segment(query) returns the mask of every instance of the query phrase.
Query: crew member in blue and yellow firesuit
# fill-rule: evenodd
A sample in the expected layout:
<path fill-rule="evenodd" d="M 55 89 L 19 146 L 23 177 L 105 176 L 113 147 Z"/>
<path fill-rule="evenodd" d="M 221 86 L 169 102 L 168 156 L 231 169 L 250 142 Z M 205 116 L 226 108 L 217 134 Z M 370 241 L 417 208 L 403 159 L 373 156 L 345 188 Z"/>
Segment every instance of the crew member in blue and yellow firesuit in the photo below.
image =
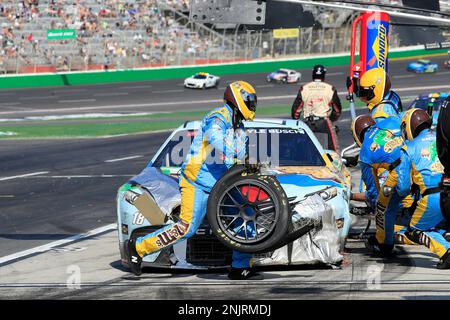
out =
<path fill-rule="evenodd" d="M 209 193 L 215 184 L 236 161 L 244 161 L 245 155 L 247 138 L 244 131 L 243 120 L 254 120 L 257 102 L 256 91 L 249 83 L 242 81 L 236 81 L 227 86 L 224 95 L 224 105 L 209 112 L 202 121 L 201 127 L 195 137 L 190 148 L 189 153 L 182 167 L 180 177 L 181 202 L 180 221 L 166 226 L 152 233 L 128 242 L 129 262 L 132 272 L 138 275 L 142 272 L 140 266 L 143 256 L 147 255 L 186 239 L 194 235 L 205 216 Z M 229 279 L 240 279 L 259 280 L 263 277 L 250 267 L 251 254 L 237 252 L 233 252 L 232 268 L 229 274 Z"/>
<path fill-rule="evenodd" d="M 450 243 L 445 239 L 443 235 L 446 231 L 446 222 L 441 211 L 440 202 L 440 183 L 444 172 L 444 168 L 438 157 L 436 143 L 436 133 L 430 129 L 433 121 L 425 110 L 417 109 L 410 109 L 403 116 L 401 122 L 402 134 L 407 144 L 401 150 L 401 156 L 400 163 L 395 170 L 398 176 L 398 182 L 396 188 L 397 193 L 401 196 L 409 195 L 412 184 L 418 185 L 421 195 L 411 219 L 409 229 L 405 234 L 410 240 L 427 247 L 440 258 L 436 268 L 441 269 L 450 269 Z"/>
<path fill-rule="evenodd" d="M 400 97 L 391 88 L 391 82 L 388 74 L 381 68 L 374 68 L 364 73 L 360 80 L 357 90 L 357 96 L 367 104 L 370 114 L 376 123 L 390 117 L 400 117 L 400 113 L 402 110 L 402 105 Z"/>
<path fill-rule="evenodd" d="M 400 128 L 400 119 L 397 117 L 390 117 L 376 124 L 373 118 L 368 115 L 360 115 L 353 121 L 352 130 L 355 141 L 361 147 L 360 158 L 360 164 L 362 179 L 366 187 L 364 199 L 376 213 L 376 236 L 368 239 L 368 246 L 376 253 L 383 255 L 389 255 L 394 247 L 394 227 L 397 211 L 400 206 L 401 198 L 396 194 L 387 196 L 382 192 L 379 179 L 383 173 L 387 175 L 386 179 L 383 184 L 383 188 L 396 185 L 397 182 L 395 174 L 390 174 L 398 163 L 400 156 L 400 149 L 404 144 Z"/>

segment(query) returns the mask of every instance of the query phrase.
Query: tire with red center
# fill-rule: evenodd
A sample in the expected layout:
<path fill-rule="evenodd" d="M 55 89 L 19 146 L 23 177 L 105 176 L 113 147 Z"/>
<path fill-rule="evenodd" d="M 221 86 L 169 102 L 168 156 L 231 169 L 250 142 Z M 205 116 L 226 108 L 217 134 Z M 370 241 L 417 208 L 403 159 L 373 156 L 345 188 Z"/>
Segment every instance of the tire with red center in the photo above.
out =
<path fill-rule="evenodd" d="M 292 230 L 291 213 L 287 196 L 277 179 L 271 176 L 262 175 L 258 173 L 248 173 L 246 167 L 242 165 L 237 165 L 232 168 L 216 183 L 209 196 L 207 210 L 207 218 L 213 232 L 222 243 L 232 249 L 248 253 L 260 253 L 270 251 L 277 247 L 281 247 L 289 231 Z"/>

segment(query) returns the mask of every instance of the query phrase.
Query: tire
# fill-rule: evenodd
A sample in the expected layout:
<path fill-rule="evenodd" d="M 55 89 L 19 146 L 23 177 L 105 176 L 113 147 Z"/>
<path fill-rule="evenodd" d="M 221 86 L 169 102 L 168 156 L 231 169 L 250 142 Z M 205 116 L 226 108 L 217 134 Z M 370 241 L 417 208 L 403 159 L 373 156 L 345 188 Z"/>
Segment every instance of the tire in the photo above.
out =
<path fill-rule="evenodd" d="M 258 253 L 267 252 L 282 246 L 289 231 L 292 230 L 291 213 L 287 197 L 278 180 L 271 176 L 264 176 L 258 173 L 252 174 L 247 173 L 246 167 L 242 165 L 237 165 L 232 168 L 216 183 L 209 196 L 207 207 L 207 218 L 213 233 L 221 243 L 234 250 L 247 253 Z M 257 232 L 249 235 L 247 225 Z M 256 224 L 259 228 L 254 228 Z"/>
<path fill-rule="evenodd" d="M 205 83 L 202 87 L 202 90 L 206 90 L 206 85 Z"/>

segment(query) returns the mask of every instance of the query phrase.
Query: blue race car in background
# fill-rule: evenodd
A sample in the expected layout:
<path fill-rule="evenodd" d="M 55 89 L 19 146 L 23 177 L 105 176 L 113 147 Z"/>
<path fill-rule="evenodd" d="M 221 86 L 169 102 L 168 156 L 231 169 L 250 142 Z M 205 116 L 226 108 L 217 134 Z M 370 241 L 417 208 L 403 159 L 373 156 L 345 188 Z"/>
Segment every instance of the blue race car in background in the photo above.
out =
<path fill-rule="evenodd" d="M 412 62 L 408 64 L 407 69 L 407 71 L 418 73 L 433 73 L 437 72 L 438 68 L 438 64 L 434 63 L 433 64 L 430 60 L 426 60 L 422 59 L 416 62 Z"/>
<path fill-rule="evenodd" d="M 407 109 L 415 108 L 419 108 L 427 111 L 432 108 L 433 112 L 433 126 L 436 126 L 440 108 L 442 104 L 445 100 L 450 94 L 442 92 L 440 93 L 421 94 L 417 97 L 408 105 Z"/>

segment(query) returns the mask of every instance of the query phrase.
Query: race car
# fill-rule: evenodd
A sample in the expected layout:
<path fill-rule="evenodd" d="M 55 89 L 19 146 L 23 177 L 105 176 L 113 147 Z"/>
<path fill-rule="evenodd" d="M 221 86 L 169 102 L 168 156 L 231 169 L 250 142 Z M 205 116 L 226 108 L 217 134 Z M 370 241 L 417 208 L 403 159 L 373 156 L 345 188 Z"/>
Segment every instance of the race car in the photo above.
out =
<path fill-rule="evenodd" d="M 297 203 L 292 210 L 299 215 L 314 214 L 315 208 L 322 208 L 322 227 L 314 230 L 291 243 L 273 251 L 256 255 L 254 259 L 254 265 L 282 265 L 322 263 L 337 264 L 342 261 L 341 250 L 348 234 L 351 222 L 349 203 L 351 183 L 351 176 L 338 154 L 323 149 L 313 133 L 303 122 L 295 120 L 265 119 L 244 123 L 247 130 L 249 146 L 256 146 L 257 161 L 266 165 L 266 170 L 278 180 L 290 202 Z M 180 209 L 181 196 L 178 190 L 178 177 L 182 163 L 201 124 L 199 121 L 190 121 L 179 127 L 168 137 L 142 172 L 120 187 L 117 196 L 118 237 L 122 265 L 127 266 L 127 253 L 124 249 L 124 244 L 128 239 L 145 235 L 176 219 Z M 206 218 L 194 236 L 173 246 L 145 256 L 142 267 L 156 267 L 190 269 L 224 268 L 230 264 L 232 251 L 215 237 Z M 160 213 L 164 218 L 156 218 L 151 222 L 145 216 Z"/>
<path fill-rule="evenodd" d="M 407 71 L 418 73 L 432 73 L 437 72 L 438 68 L 438 64 L 434 63 L 433 64 L 430 60 L 426 60 L 422 59 L 416 62 L 412 62 L 408 64 L 407 69 Z"/>
<path fill-rule="evenodd" d="M 214 87 L 218 87 L 220 79 L 220 77 L 209 74 L 209 73 L 200 72 L 190 77 L 185 79 L 184 84 L 186 88 L 200 89 L 204 89 Z"/>
<path fill-rule="evenodd" d="M 267 76 L 267 82 L 288 83 L 298 83 L 301 79 L 301 73 L 298 72 L 294 70 L 286 69 L 283 68 L 271 73 Z"/>
<path fill-rule="evenodd" d="M 446 60 L 448 61 L 444 61 L 444 67 L 448 69 L 450 69 L 450 60 Z"/>
<path fill-rule="evenodd" d="M 419 108 L 429 112 L 430 112 L 432 108 L 432 114 L 433 126 L 437 125 L 438 118 L 441 105 L 450 94 L 449 93 L 439 92 L 441 93 L 436 93 L 422 94 L 417 97 L 408 105 L 407 109 L 415 108 Z"/>

